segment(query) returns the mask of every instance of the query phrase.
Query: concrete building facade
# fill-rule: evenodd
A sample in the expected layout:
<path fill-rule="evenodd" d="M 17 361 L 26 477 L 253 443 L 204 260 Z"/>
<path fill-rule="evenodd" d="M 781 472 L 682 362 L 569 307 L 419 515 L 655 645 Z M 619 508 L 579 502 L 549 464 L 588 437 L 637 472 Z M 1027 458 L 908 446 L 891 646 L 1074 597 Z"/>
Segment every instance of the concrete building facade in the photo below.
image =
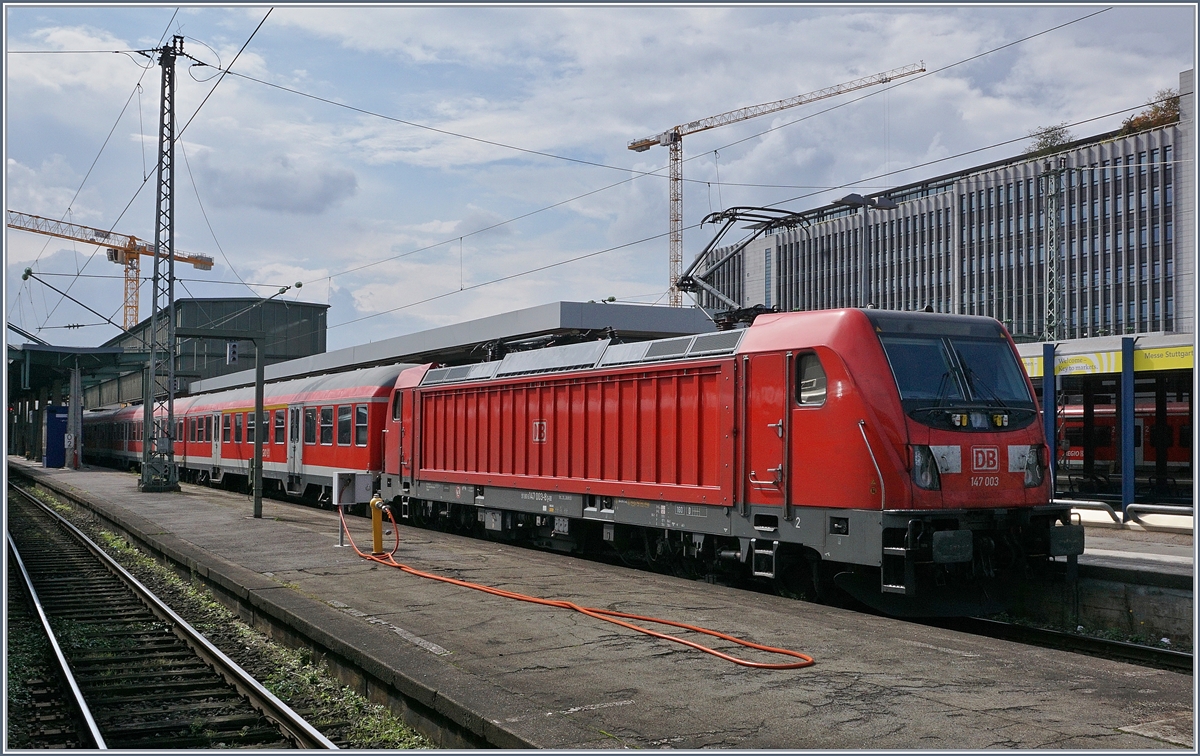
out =
<path fill-rule="evenodd" d="M 1124 334 L 1191 333 L 1194 328 L 1195 255 L 1192 70 L 1180 74 L 1181 116 L 1177 123 L 1127 135 L 1114 132 L 1076 141 L 1053 153 L 1036 157 L 1019 156 L 880 193 L 898 205 L 894 211 L 829 205 L 802 213 L 803 225 L 756 240 L 719 270 L 709 283 L 745 307 L 760 304 L 790 311 L 873 305 L 882 308 L 988 315 L 1002 321 L 1019 341 L 1040 340 L 1046 333 L 1046 265 L 1048 249 L 1057 244 L 1061 301 L 1055 340 Z M 1047 223 L 1047 190 L 1057 191 L 1057 223 Z M 713 297 L 702 296 L 702 306 L 724 309 Z M 713 250 L 713 262 L 730 247 Z"/>

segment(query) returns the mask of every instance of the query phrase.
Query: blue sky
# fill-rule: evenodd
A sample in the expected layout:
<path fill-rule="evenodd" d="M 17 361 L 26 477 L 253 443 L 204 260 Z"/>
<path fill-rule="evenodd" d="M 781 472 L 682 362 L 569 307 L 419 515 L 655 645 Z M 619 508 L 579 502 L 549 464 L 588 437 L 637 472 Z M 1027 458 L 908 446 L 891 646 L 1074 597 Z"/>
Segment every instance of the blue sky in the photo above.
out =
<path fill-rule="evenodd" d="M 347 109 L 234 76 L 217 81 L 214 68 L 178 65 L 177 110 L 181 126 L 194 116 L 176 152 L 176 248 L 216 259 L 209 273 L 182 267 L 176 297 L 268 295 L 298 280 L 305 286 L 283 296 L 330 304 L 330 350 L 556 300 L 667 301 L 667 150 L 627 151 L 627 142 L 707 115 L 803 93 L 920 61 L 933 71 L 1110 7 L 1103 13 L 892 89 L 877 87 L 690 136 L 684 140 L 685 226 L 724 206 L 778 204 L 799 211 L 847 194 L 903 184 L 1022 152 L 1021 142 L 907 171 L 912 166 L 1023 137 L 1040 126 L 1081 121 L 1139 105 L 1194 65 L 1196 19 L 1194 5 L 1071 6 L 1065 6 L 479 7 L 276 7 L 233 66 L 232 71 L 395 119 L 498 143 L 487 144 Z M 268 8 L 140 6 L 6 7 L 5 207 L 153 239 L 159 71 L 135 53 L 81 53 L 158 47 L 164 34 L 183 35 L 185 52 L 206 63 L 229 66 Z M 5 236 L 6 318 L 56 344 L 97 345 L 118 330 L 21 272 L 30 266 L 46 281 L 120 323 L 121 270 L 93 247 L 8 229 Z M 1080 137 L 1116 128 L 1127 112 L 1071 128 Z M 685 265 L 710 237 L 707 228 L 685 231 Z M 591 253 L 592 257 L 495 283 L 491 281 Z M 142 314 L 149 314 L 149 284 L 143 286 Z M 23 55 L 18 50 L 73 52 Z"/>

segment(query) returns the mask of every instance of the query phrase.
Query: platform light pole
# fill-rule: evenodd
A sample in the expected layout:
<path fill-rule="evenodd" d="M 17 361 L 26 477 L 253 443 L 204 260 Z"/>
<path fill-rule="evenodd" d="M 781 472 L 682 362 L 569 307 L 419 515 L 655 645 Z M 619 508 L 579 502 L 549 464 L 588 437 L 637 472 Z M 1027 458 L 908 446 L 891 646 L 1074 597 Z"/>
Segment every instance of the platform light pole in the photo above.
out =
<path fill-rule="evenodd" d="M 264 422 L 264 400 L 266 332 L 240 329 L 227 329 L 207 327 L 199 328 L 175 327 L 174 336 L 180 338 L 195 338 L 231 341 L 252 341 L 255 346 L 255 433 L 252 480 L 253 496 L 253 518 L 262 518 L 262 451 L 263 437 L 270 425 Z M 298 282 L 293 285 L 282 287 L 274 294 L 237 313 L 241 315 L 253 308 L 260 306 L 291 289 L 302 287 L 302 282 Z"/>
<path fill-rule="evenodd" d="M 860 289 L 862 300 L 862 307 L 873 307 L 875 303 L 871 302 L 870 281 L 868 270 L 870 258 L 869 236 L 870 232 L 869 209 L 886 210 L 892 210 L 898 207 L 897 203 L 886 197 L 867 198 L 856 193 L 852 193 L 840 199 L 834 200 L 832 204 L 850 207 L 855 209 L 862 208 L 863 212 L 863 238 L 860 247 Z"/>

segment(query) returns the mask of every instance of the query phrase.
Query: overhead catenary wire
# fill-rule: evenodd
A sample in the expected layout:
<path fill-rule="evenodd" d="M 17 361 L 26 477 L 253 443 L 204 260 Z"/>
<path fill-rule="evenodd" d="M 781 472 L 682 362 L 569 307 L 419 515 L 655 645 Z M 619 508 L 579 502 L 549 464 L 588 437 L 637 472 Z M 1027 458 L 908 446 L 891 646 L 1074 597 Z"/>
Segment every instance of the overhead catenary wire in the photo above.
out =
<path fill-rule="evenodd" d="M 406 304 L 326 327 L 330 330 L 437 300 L 459 293 L 476 289 L 539 272 L 651 241 L 665 237 L 670 232 L 664 232 L 659 234 L 596 251 L 585 253 L 574 257 L 482 282 Z"/>
<path fill-rule="evenodd" d="M 150 67 L 143 67 L 133 90 L 128 97 L 101 146 L 63 213 L 62 218 L 66 217 L 71 211 L 75 201 L 86 184 L 99 160 L 110 141 L 134 96 L 140 92 L 142 80 Z M 41 257 L 50 244 L 50 238 L 47 238 L 41 249 L 30 267 L 37 267 Z M 160 43 L 168 32 L 179 10 L 177 7 L 160 37 Z M 57 302 L 53 308 L 47 307 L 47 313 L 43 324 L 49 319 L 58 306 Z M 89 259 L 80 270 L 85 269 L 92 258 Z M 66 291 L 70 291 L 70 284 Z M 110 51 L 114 53 L 123 51 Z M 94 251 L 92 256 L 96 255 Z"/>
<path fill-rule="evenodd" d="M 629 168 L 618 168 L 604 164 L 511 145 L 429 126 L 340 102 L 237 72 L 229 72 L 234 75 L 257 83 L 348 110 L 422 129 L 536 155 L 606 168 L 614 168 L 628 172 Z M 475 235 L 530 216 L 624 184 L 643 176 L 661 176 L 667 165 L 652 171 L 635 171 L 636 175 L 630 178 L 516 217 L 489 226 L 466 235 Z M 999 51 L 1092 17 L 1103 11 L 1098 11 L 1005 44 L 897 84 L 893 87 L 940 72 Z M 442 241 L 345 270 L 320 278 L 327 279 L 345 275 L 443 245 L 454 241 L 452 237 Z M 781 128 L 862 100 L 892 88 L 881 89 L 822 110 L 791 122 L 736 141 L 718 149 L 724 149 Z M 683 160 L 688 162 L 708 155 L 703 153 Z M 698 179 L 684 179 L 696 183 L 708 183 Z M 824 191 L 842 187 L 825 187 Z M 791 188 L 784 186 L 777 188 Z"/>
<path fill-rule="evenodd" d="M 1091 18 L 1113 8 L 1109 7 L 1007 43 L 967 58 L 934 69 L 893 84 L 827 107 L 821 110 L 767 129 L 729 143 L 717 149 L 725 149 L 760 137 L 773 132 L 878 95 L 885 94 L 898 87 L 904 86 L 1019 44 Z"/>
<path fill-rule="evenodd" d="M 276 84 L 230 70 L 234 64 L 232 62 L 229 67 L 222 68 L 218 67 L 221 72 L 222 77 L 228 73 L 232 73 L 233 75 L 255 81 L 259 83 L 279 89 L 295 93 L 295 94 L 321 101 L 340 107 L 345 107 L 362 113 L 403 123 L 420 128 L 424 128 L 451 136 L 455 136 L 493 144 L 497 146 L 508 147 L 524 152 L 550 157 L 559 158 L 587 164 L 602 167 L 612 168 L 614 166 L 608 166 L 604 164 L 590 161 L 583 161 L 578 159 L 555 155 L 554 154 L 535 150 L 529 150 L 524 148 L 514 147 L 511 145 L 505 145 L 501 143 L 488 140 L 483 140 L 467 135 L 456 134 L 456 133 L 445 130 L 437 129 L 433 127 L 427 127 L 423 125 L 401 119 L 395 118 L 360 108 L 355 108 L 354 106 L 350 106 L 303 92 L 302 91 Z M 637 172 L 637 175 L 624 180 L 578 196 L 554 204 L 540 209 L 529 212 L 508 220 L 487 227 L 470 233 L 465 235 L 474 235 L 497 227 L 506 223 L 510 223 L 530 216 L 539 212 L 543 212 L 554 207 L 557 207 L 562 205 L 590 195 L 602 191 L 627 183 L 639 177 L 647 175 L 657 175 L 663 170 L 660 168 L 653 172 Z M 983 56 L 1006 48 L 1019 43 L 1064 27 L 1078 22 L 1094 16 L 1103 11 L 1102 10 L 1065 23 L 1020 39 L 992 49 L 963 60 L 934 70 L 924 75 L 930 75 L 969 61 L 977 59 Z M 322 278 L 327 278 L 331 281 L 334 276 L 340 276 L 368 268 L 372 266 L 380 264 L 416 253 L 425 250 L 435 248 L 453 240 L 454 239 L 448 239 L 448 240 L 416 249 L 397 255 L 393 255 L 377 261 L 335 273 L 329 276 L 322 276 Z M 780 204 L 811 196 L 822 191 L 827 191 L 831 189 L 841 188 L 847 186 L 859 186 L 863 181 L 867 181 L 872 179 L 863 179 L 858 182 L 854 182 L 834 187 L 821 187 L 815 192 L 786 200 L 773 204 Z M 553 264 L 556 265 L 564 264 L 579 259 L 583 259 L 586 257 L 594 256 L 596 254 L 601 254 L 605 251 L 612 251 L 610 250 L 603 250 L 596 253 L 592 253 L 569 260 Z M 766 188 L 802 188 L 800 187 L 794 187 L 786 185 L 781 185 L 777 186 L 773 185 L 760 185 Z M 506 280 L 516 276 L 509 276 L 499 279 L 492 281 L 481 285 L 486 285 L 504 280 Z M 526 275 L 544 268 L 545 266 L 542 268 L 538 268 L 515 275 Z M 782 126 L 776 127 L 760 133 L 760 135 L 791 124 L 785 124 Z M 899 171 L 888 171 L 881 175 L 886 176 L 901 172 Z M 798 119 L 792 123 L 798 122 L 817 115 L 816 113 L 803 119 Z M 902 170 L 911 170 L 919 166 L 911 166 Z M 375 313 L 365 317 L 374 317 L 383 313 Z M 356 320 L 341 324 L 344 325 L 350 322 L 357 322 L 366 318 L 361 318 Z M 259 25 L 260 28 L 267 18 L 265 16 L 263 20 Z M 192 119 L 194 119 L 196 114 L 194 113 L 191 120 L 190 118 L 187 124 L 190 124 Z M 718 177 L 718 190 L 720 195 L 720 181 Z M 930 161 L 930 163 L 920 164 L 923 165 L 928 165 L 938 161 Z M 626 168 L 621 168 L 620 170 L 628 172 L 630 170 Z M 730 183 L 729 186 L 738 186 L 739 184 Z M 840 107 L 850 103 L 845 103 L 835 107 Z M 824 113 L 835 108 L 827 108 Z M 759 185 L 747 184 L 744 186 L 757 186 Z M 469 288 L 476 288 L 476 286 L 466 287 L 462 290 Z M 960 153 L 960 156 L 971 153 Z M 696 155 L 697 158 L 704 156 L 702 155 Z M 855 101 L 863 99 L 857 97 Z M 257 33 L 258 29 L 257 27 L 254 33 Z M 920 76 L 916 78 L 924 78 L 924 76 Z M 1009 141 L 1020 141 L 1020 139 Z M 228 259 L 226 256 L 226 261 L 228 264 Z M 746 139 L 755 138 L 753 137 L 749 137 Z M 237 273 L 238 272 L 234 271 L 236 277 Z M 410 306 L 414 306 L 412 305 L 406 305 L 405 307 Z M 386 312 L 395 311 L 394 309 Z M 270 15 L 270 11 L 268 11 L 268 16 Z M 254 35 L 252 33 L 251 38 L 252 39 Z M 249 44 L 249 38 L 246 43 Z M 245 45 L 243 45 L 243 50 L 245 49 Z M 893 86 L 898 86 L 901 84 L 897 84 Z M 871 93 L 871 96 L 877 93 Z M 739 142 L 734 142 L 732 144 L 736 144 Z M 953 158 L 944 158 L 948 160 Z M 694 228 L 694 226 L 690 226 L 689 228 Z M 461 245 L 461 236 L 459 240 Z M 404 308 L 395 308 L 399 310 Z M 238 59 L 235 57 L 234 62 Z M 210 91 L 209 96 L 213 93 Z M 206 95 L 205 101 L 207 101 L 207 97 Z M 746 141 L 745 139 L 738 141 Z M 988 148 L 980 148 L 984 150 Z M 239 50 L 239 55 L 242 53 Z M 200 106 L 203 106 L 203 101 Z M 197 107 L 197 112 L 200 110 Z M 185 162 L 186 160 L 186 153 L 185 155 Z M 420 303 L 413 303 L 414 305 Z M 207 222 L 207 216 L 205 216 Z M 222 254 L 224 255 L 223 249 Z"/>
<path fill-rule="evenodd" d="M 480 288 L 621 249 L 665 237 L 669 232 L 659 234 L 552 263 L 465 287 L 461 292 Z M 895 174 L 959 158 L 998 147 L 1028 140 L 1031 136 L 1027 135 L 956 154 L 849 182 L 831 188 L 840 189 L 855 187 L 864 182 L 877 180 Z M 459 293 L 460 289 L 444 293 L 333 325 L 327 326 L 330 330 L 431 302 Z M 1070 127 L 1110 117 L 1142 108 L 1143 104 L 1072 123 L 1066 125 Z M 764 207 L 773 207 L 802 199 L 806 199 L 828 190 L 817 191 L 769 204 Z M 685 226 L 685 230 L 692 230 L 701 227 L 701 222 Z M 359 268 L 369 267 L 378 263 L 372 263 Z M 405 256 L 400 254 L 389 259 Z"/>
<path fill-rule="evenodd" d="M 253 289 L 245 282 L 231 263 L 216 235 L 199 194 L 198 187 L 191 169 L 184 142 L 180 141 L 179 145 L 184 159 L 184 163 L 200 210 L 212 238 L 227 266 L 237 279 L 253 293 Z"/>
<path fill-rule="evenodd" d="M 223 75 L 216 82 L 193 112 L 191 116 L 184 125 L 174 136 L 174 141 L 179 142 L 182 138 L 184 133 L 196 117 L 220 84 L 224 77 Z M 127 204 L 110 227 L 110 231 L 116 227 L 132 205 L 143 189 L 148 183 L 150 177 L 148 174 L 140 184 Z M 233 59 L 230 64 L 231 68 L 237 61 L 237 60 L 256 35 L 271 13 L 274 8 L 269 8 L 266 14 L 255 29 L 247 39 Z M 83 269 L 86 269 L 88 265 L 94 258 L 100 247 L 96 249 L 84 264 Z M 70 291 L 73 282 L 67 287 L 67 291 Z M 53 310 L 47 315 L 47 319 L 53 314 Z M 156 161 L 156 170 L 159 164 Z M 161 162 L 161 155 L 158 160 Z"/>

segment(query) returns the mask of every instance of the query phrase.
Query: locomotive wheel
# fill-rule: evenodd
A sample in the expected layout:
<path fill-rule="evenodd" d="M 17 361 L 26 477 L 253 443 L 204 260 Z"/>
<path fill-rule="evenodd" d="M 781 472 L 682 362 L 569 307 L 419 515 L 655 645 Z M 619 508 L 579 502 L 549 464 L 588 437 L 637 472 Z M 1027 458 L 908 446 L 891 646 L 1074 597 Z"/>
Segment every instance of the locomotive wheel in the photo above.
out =
<path fill-rule="evenodd" d="M 820 560 L 815 554 L 799 553 L 791 550 L 781 551 L 776 557 L 777 563 L 775 571 L 774 586 L 777 593 L 783 597 L 808 601 L 818 601 L 818 594 L 816 577 Z"/>

